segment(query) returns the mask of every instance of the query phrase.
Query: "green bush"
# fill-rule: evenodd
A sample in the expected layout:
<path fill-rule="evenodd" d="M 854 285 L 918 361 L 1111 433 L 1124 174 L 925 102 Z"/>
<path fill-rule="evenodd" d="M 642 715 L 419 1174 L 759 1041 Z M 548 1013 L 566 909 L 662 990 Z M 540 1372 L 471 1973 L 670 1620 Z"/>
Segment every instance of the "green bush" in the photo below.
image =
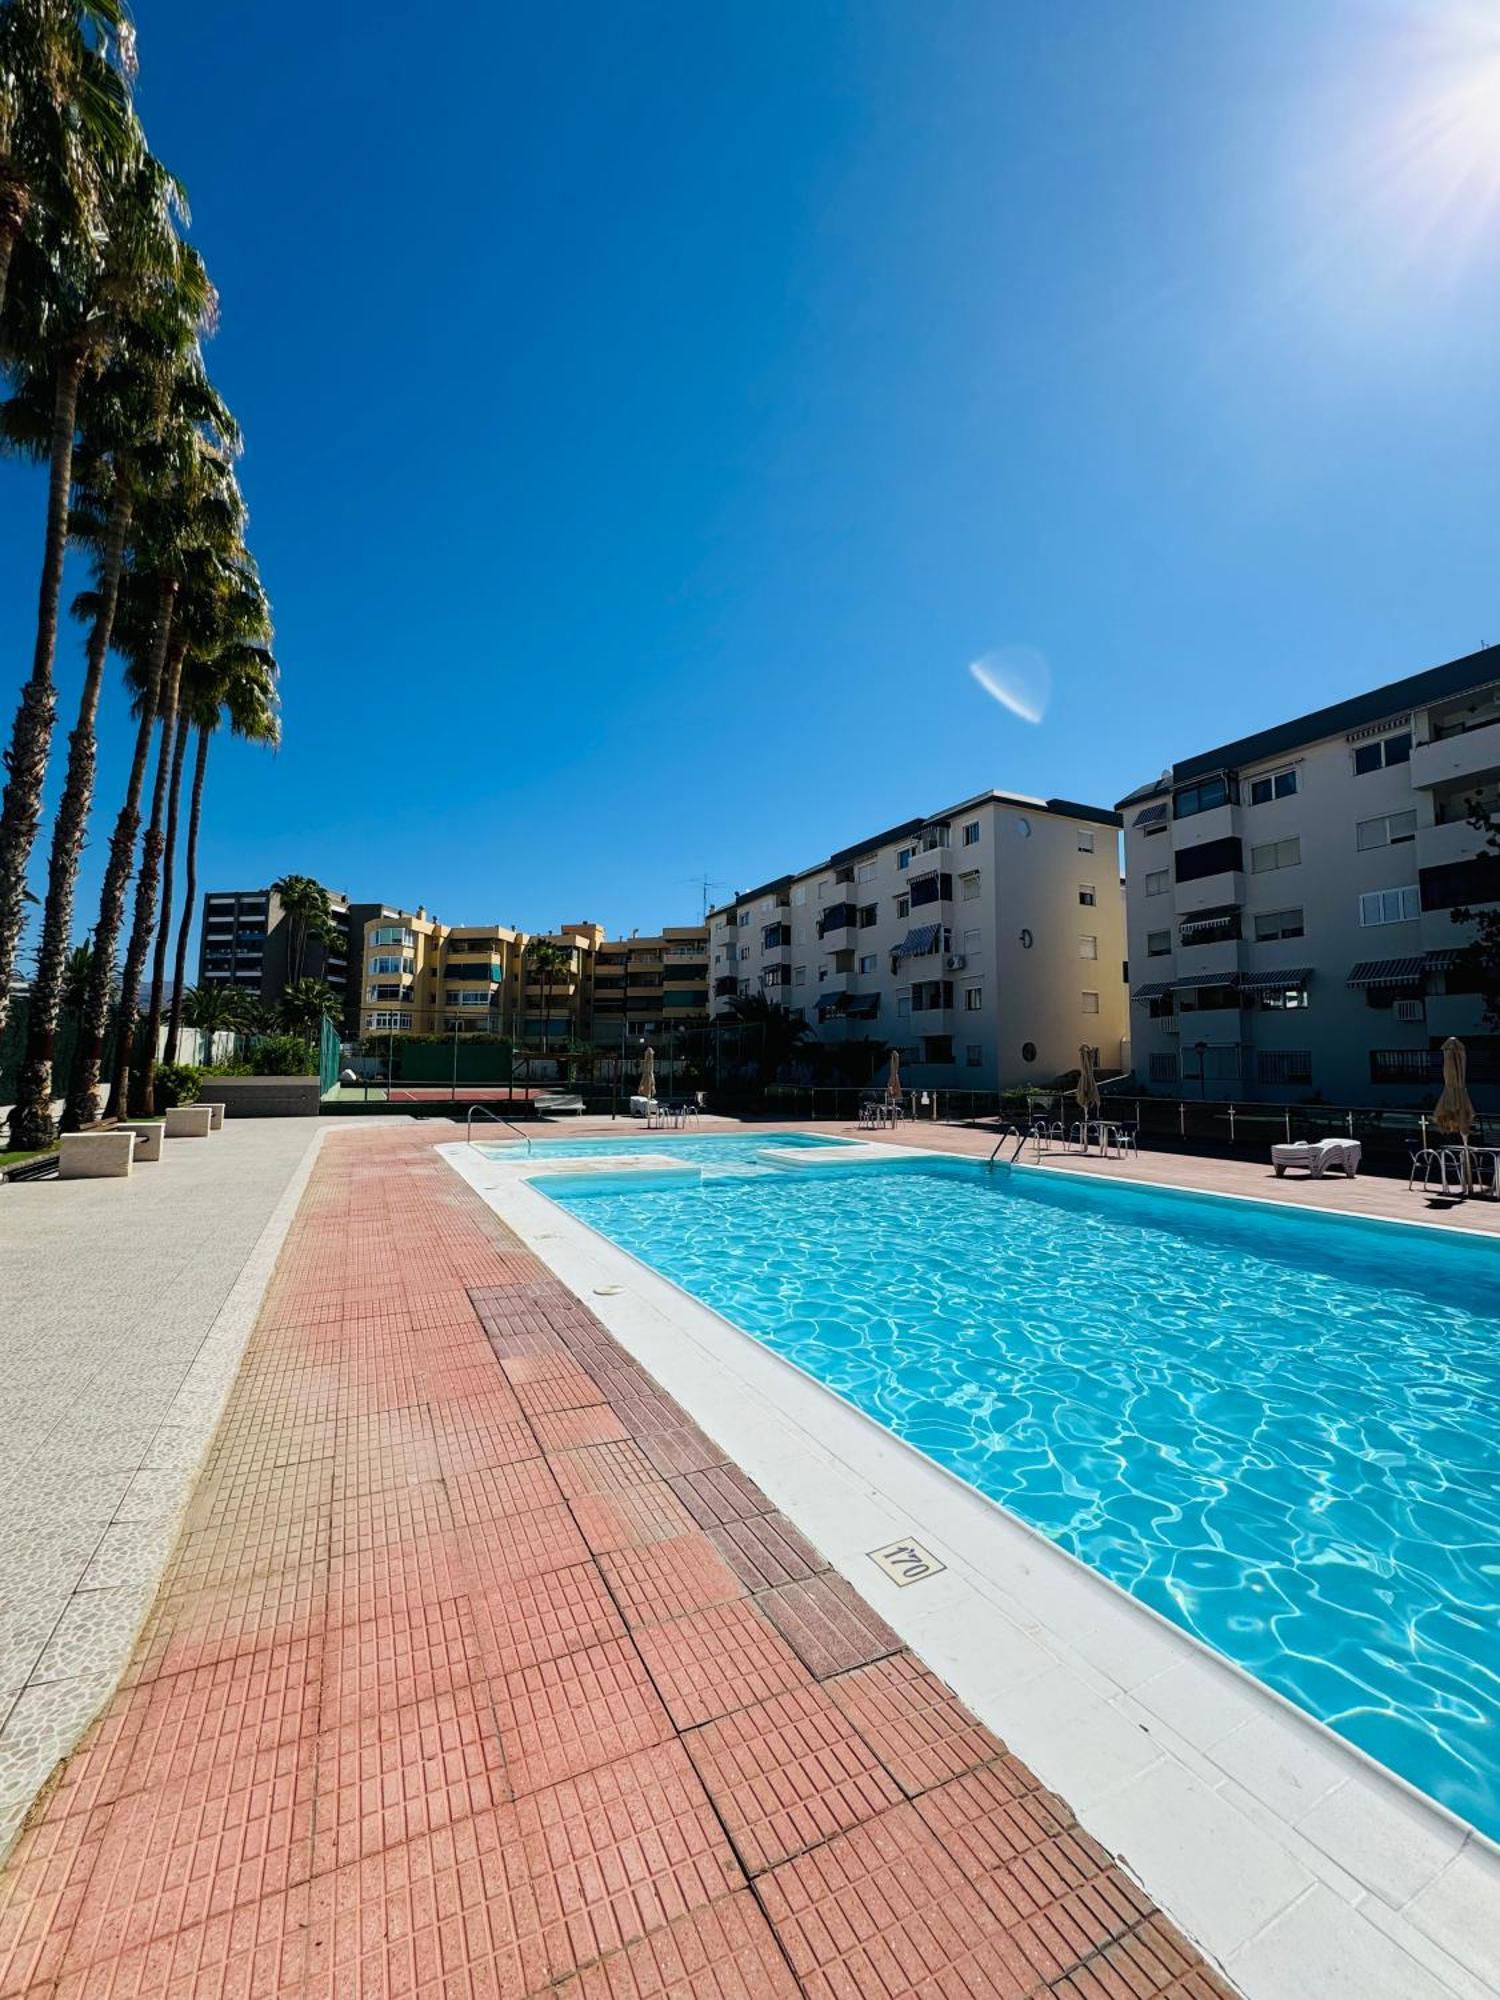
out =
<path fill-rule="evenodd" d="M 264 1038 L 256 1043 L 250 1051 L 251 1073 L 261 1076 L 286 1076 L 317 1075 L 319 1067 L 317 1052 L 296 1035 L 279 1035 Z"/>
<path fill-rule="evenodd" d="M 161 1063 L 156 1067 L 153 1080 L 154 1103 L 158 1110 L 194 1103 L 200 1096 L 201 1072 L 193 1066 L 179 1063 Z"/>
<path fill-rule="evenodd" d="M 237 1058 L 198 1066 L 200 1077 L 247 1077 L 255 1074 L 252 1064 L 243 1058 Z"/>

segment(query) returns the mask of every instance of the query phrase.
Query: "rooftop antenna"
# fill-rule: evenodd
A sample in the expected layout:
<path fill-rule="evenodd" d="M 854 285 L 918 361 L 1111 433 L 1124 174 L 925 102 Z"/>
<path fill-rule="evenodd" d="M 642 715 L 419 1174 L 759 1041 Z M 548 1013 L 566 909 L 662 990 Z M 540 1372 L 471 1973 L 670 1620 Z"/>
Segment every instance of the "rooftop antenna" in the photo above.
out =
<path fill-rule="evenodd" d="M 685 879 L 700 892 L 702 919 L 705 923 L 716 892 L 724 886 L 721 882 L 705 873 L 701 876 Z"/>

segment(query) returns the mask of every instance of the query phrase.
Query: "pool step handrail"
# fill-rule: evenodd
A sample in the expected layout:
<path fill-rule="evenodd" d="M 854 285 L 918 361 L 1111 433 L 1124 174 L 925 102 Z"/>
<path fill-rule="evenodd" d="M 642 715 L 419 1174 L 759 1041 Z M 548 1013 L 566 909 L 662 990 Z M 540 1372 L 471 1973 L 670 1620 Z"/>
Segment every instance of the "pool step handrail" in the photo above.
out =
<path fill-rule="evenodd" d="M 532 1156 L 532 1143 L 530 1135 L 514 1125 L 513 1121 L 502 1117 L 485 1106 L 478 1104 L 471 1104 L 468 1108 L 466 1116 L 466 1143 L 472 1144 L 472 1121 L 476 1115 L 483 1116 L 511 1130 L 524 1142 L 528 1159 Z"/>
<path fill-rule="evenodd" d="M 1007 1139 L 1014 1137 L 1017 1141 L 1016 1151 L 1010 1156 L 1013 1162 L 1018 1156 L 1027 1136 L 1013 1124 L 1009 1124 L 1000 1132 L 986 1166 L 993 1167 L 1001 1148 Z"/>

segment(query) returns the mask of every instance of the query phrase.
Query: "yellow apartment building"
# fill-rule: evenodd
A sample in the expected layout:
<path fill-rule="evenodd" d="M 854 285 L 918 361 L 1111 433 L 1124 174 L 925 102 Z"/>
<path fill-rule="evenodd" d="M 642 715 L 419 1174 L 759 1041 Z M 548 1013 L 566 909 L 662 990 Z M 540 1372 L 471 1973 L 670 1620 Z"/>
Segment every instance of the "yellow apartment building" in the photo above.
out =
<path fill-rule="evenodd" d="M 682 1028 L 706 1026 L 708 1015 L 708 933 L 706 925 L 667 927 L 659 934 L 603 941 L 596 949 L 594 964 L 593 1042 L 600 1050 L 635 1055 L 645 1043 L 654 1041 L 661 1054 L 667 1039 Z"/>

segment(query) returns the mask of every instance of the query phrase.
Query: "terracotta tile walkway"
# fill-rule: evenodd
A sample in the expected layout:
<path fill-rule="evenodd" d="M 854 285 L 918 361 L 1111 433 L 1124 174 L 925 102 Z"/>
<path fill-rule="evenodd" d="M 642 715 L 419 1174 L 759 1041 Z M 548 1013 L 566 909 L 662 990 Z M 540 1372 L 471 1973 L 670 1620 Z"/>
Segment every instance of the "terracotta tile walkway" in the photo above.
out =
<path fill-rule="evenodd" d="M 1073 1818 L 945 1689 L 432 1152 L 433 1133 L 337 1133 L 327 1140 L 159 1596 L 121 1689 L 35 1813 L 0 1883 L 0 1994 L 74 2000 L 327 2000 L 342 1996 L 731 2000 L 736 1996 L 1058 1996 L 1058 2000 L 1208 2000 L 1227 1991 Z"/>

